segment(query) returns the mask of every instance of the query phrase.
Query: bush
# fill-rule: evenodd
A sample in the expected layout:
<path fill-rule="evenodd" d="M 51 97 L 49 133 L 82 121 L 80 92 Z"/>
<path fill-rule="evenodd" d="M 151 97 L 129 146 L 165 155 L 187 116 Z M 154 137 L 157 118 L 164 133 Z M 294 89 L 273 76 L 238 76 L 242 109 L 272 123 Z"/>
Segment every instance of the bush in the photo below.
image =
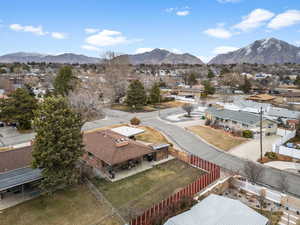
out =
<path fill-rule="evenodd" d="M 250 130 L 244 130 L 242 136 L 245 138 L 253 138 L 253 132 Z"/>
<path fill-rule="evenodd" d="M 210 126 L 212 121 L 208 119 L 205 121 L 205 126 Z"/>
<path fill-rule="evenodd" d="M 130 121 L 131 125 L 136 125 L 136 126 L 140 124 L 141 123 L 140 119 L 136 118 L 138 117 L 133 117 Z"/>
<path fill-rule="evenodd" d="M 266 157 L 272 160 L 276 160 L 278 158 L 276 153 L 274 152 L 267 152 L 265 153 L 265 157 Z"/>

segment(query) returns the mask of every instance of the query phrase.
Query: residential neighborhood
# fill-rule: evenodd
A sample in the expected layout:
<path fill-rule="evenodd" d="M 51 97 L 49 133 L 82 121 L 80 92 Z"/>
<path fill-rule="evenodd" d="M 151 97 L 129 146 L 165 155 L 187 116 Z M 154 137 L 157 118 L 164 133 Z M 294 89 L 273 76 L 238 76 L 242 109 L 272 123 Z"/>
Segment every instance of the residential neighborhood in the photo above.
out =
<path fill-rule="evenodd" d="M 116 0 L 104 1 L 46 1 L 12 1 L 2 1 L 0 9 L 0 34 L 1 42 L 0 67 L 0 225 L 300 225 L 300 38 L 300 5 L 298 1 L 221 0 L 125 1 Z"/>

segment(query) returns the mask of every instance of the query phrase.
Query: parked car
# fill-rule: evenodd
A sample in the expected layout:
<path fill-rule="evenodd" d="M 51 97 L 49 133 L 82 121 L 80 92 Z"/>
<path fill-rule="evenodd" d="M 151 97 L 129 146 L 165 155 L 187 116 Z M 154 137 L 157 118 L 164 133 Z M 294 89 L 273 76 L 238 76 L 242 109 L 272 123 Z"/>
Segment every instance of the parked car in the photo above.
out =
<path fill-rule="evenodd" d="M 5 126 L 4 122 L 0 121 L 0 127 L 4 127 Z"/>

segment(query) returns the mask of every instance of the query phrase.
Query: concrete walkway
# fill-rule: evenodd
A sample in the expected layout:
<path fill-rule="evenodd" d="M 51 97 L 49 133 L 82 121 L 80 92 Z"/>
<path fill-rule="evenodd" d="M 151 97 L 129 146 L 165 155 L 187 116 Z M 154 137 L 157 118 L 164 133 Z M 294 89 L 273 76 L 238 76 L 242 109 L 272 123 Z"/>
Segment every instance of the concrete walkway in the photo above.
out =
<path fill-rule="evenodd" d="M 260 157 L 260 140 L 258 139 L 253 139 L 230 150 L 229 153 L 235 156 L 254 161 L 257 161 Z M 270 152 L 272 149 L 272 145 L 282 137 L 278 136 L 274 135 L 276 136 L 269 136 L 263 137 L 263 156 L 266 152 Z"/>
<path fill-rule="evenodd" d="M 300 172 L 300 163 L 291 162 L 277 161 L 274 161 L 270 162 L 264 164 L 268 166 L 269 166 L 282 170 L 284 170 L 298 173 L 299 170 Z"/>

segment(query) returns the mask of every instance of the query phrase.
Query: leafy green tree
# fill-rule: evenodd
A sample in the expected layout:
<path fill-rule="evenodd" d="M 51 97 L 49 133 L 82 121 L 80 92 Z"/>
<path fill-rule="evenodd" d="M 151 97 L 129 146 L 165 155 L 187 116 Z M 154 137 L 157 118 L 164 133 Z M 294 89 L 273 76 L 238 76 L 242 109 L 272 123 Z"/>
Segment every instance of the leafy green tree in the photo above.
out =
<path fill-rule="evenodd" d="M 36 110 L 37 106 L 37 100 L 25 89 L 19 88 L 12 93 L 10 94 L 8 99 L 3 99 L 0 103 L 0 119 L 3 121 L 8 122 L 12 122 L 17 123 L 17 128 L 21 130 L 31 129 L 31 123 L 34 117 L 34 115 L 33 111 Z"/>
<path fill-rule="evenodd" d="M 212 86 L 209 80 L 205 80 L 207 81 L 203 81 L 204 89 L 205 96 L 206 95 L 213 95 L 215 92 L 215 87 Z"/>
<path fill-rule="evenodd" d="M 71 185 L 77 183 L 80 175 L 75 163 L 78 163 L 78 159 L 82 156 L 84 146 L 82 140 L 82 135 L 81 128 L 83 124 L 80 115 L 71 110 L 66 100 L 62 97 L 47 97 L 45 100 L 35 112 L 34 126 L 36 135 L 33 147 L 33 161 L 32 165 L 34 168 L 38 168 L 42 170 L 43 179 L 41 183 L 41 188 L 50 194 L 59 186 Z"/>
<path fill-rule="evenodd" d="M 160 88 L 158 83 L 154 83 L 150 91 L 150 100 L 152 104 L 155 104 L 160 102 L 160 97 L 161 99 L 160 93 L 161 95 L 160 90 Z"/>
<path fill-rule="evenodd" d="M 130 84 L 127 91 L 126 102 L 127 105 L 132 108 L 141 109 L 146 103 L 147 98 L 145 90 L 143 85 L 139 80 L 135 80 L 130 83 Z"/>
<path fill-rule="evenodd" d="M 214 78 L 215 75 L 214 74 L 210 68 L 208 71 L 208 76 L 207 74 L 208 79 L 210 79 Z"/>
<path fill-rule="evenodd" d="M 65 66 L 61 68 L 60 69 L 58 75 L 56 76 L 53 84 L 55 91 L 55 93 L 63 96 L 67 96 L 69 92 L 73 90 L 76 82 L 76 78 L 73 74 L 72 69 L 70 66 Z"/>
<path fill-rule="evenodd" d="M 240 86 L 241 90 L 245 93 L 249 93 L 251 91 L 252 85 L 249 79 L 245 76 L 244 79 L 244 83 Z"/>
<path fill-rule="evenodd" d="M 300 87 L 300 76 L 298 75 L 294 83 L 299 89 Z"/>

